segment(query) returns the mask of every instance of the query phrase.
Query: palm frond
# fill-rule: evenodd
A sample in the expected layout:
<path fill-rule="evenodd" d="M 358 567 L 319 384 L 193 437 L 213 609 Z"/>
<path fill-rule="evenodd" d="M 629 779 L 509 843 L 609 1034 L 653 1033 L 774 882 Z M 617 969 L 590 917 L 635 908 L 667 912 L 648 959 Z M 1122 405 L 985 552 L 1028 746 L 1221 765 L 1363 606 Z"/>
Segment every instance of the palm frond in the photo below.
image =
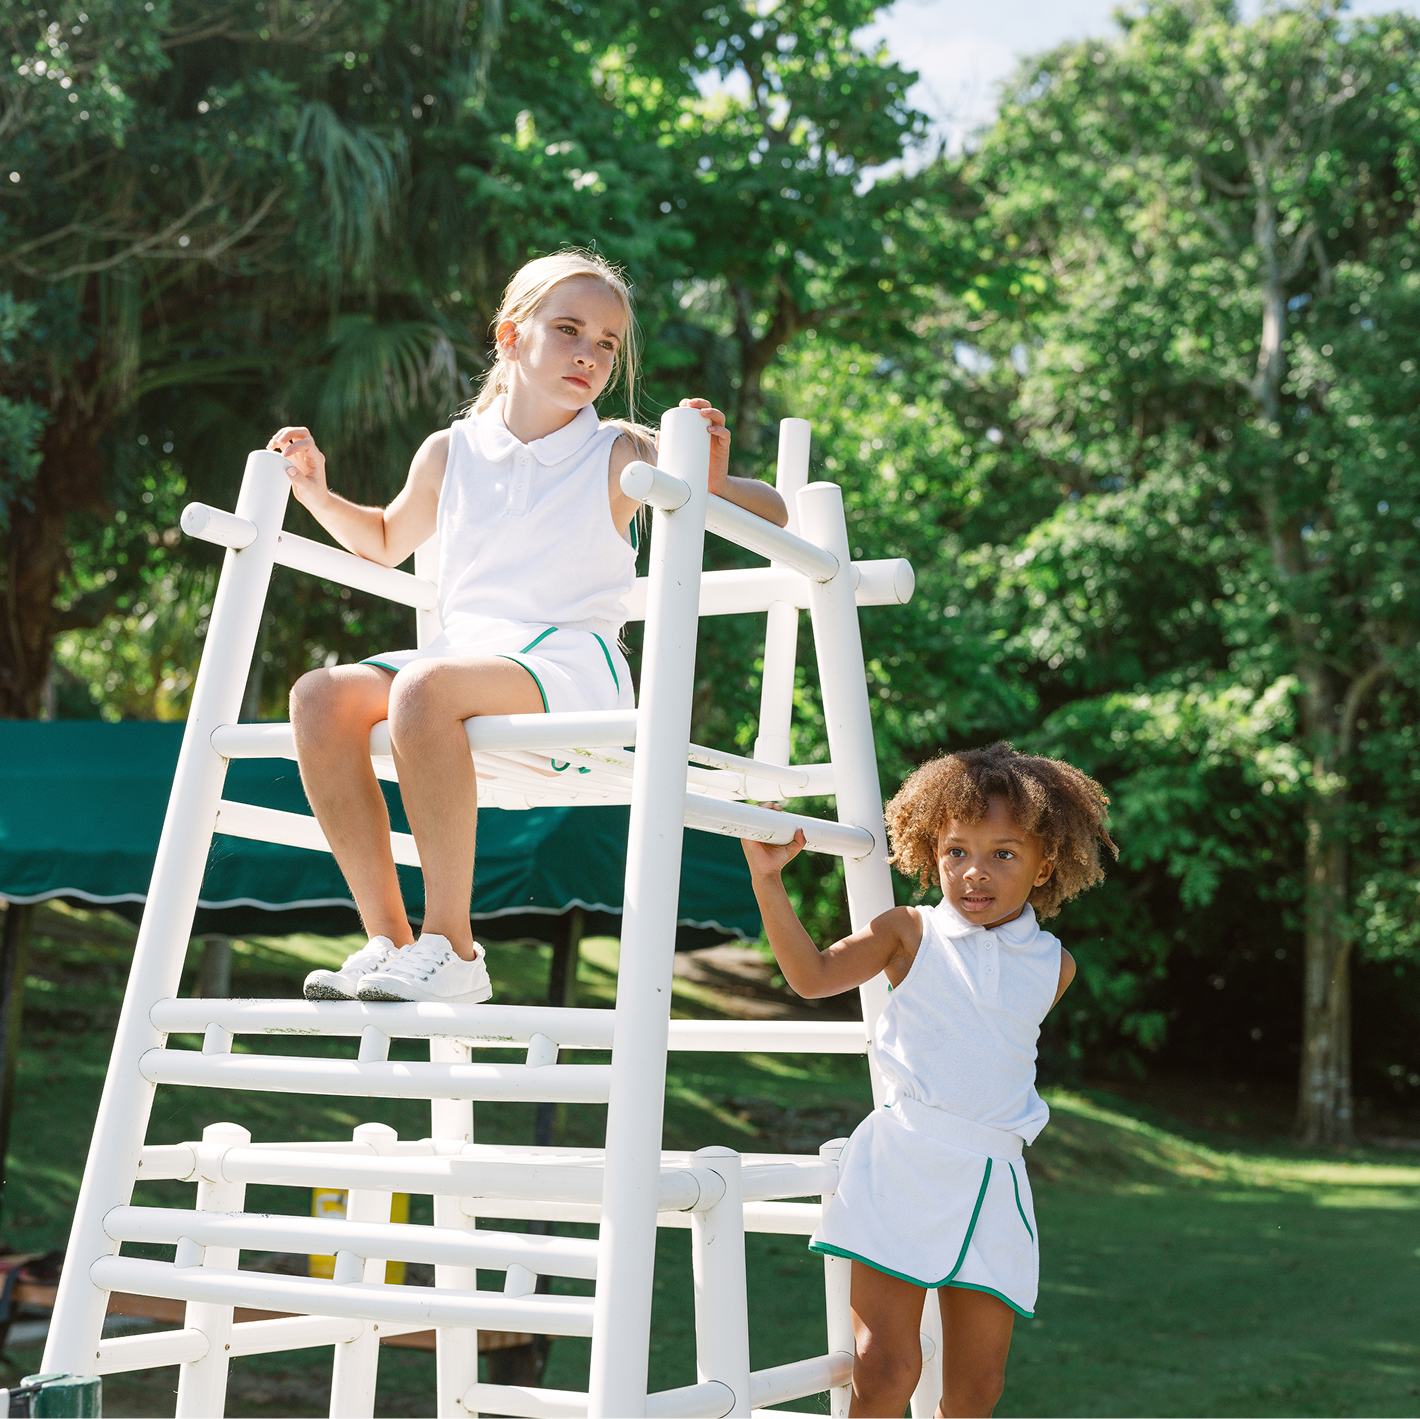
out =
<path fill-rule="evenodd" d="M 293 149 L 320 174 L 320 187 L 329 238 L 337 267 L 345 263 L 364 273 L 372 267 L 380 239 L 390 234 L 399 197 L 402 151 L 365 126 L 345 124 L 329 104 L 313 100 L 303 107 Z"/>

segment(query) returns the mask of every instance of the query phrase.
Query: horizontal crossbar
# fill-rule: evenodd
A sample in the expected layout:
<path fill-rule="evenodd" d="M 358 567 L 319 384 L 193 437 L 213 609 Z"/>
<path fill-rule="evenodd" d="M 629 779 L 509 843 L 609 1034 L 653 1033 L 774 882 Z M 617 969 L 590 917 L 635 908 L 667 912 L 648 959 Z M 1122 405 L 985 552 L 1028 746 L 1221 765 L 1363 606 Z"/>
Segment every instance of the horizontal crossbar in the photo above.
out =
<path fill-rule="evenodd" d="M 515 1298 L 498 1293 L 360 1282 L 338 1283 L 328 1280 L 198 1266 L 177 1267 L 171 1263 L 117 1256 L 96 1259 L 88 1274 L 98 1288 L 173 1299 L 292 1312 L 299 1315 L 420 1323 L 422 1327 L 442 1326 L 512 1330 L 540 1334 L 590 1336 L 592 1332 L 593 1298 L 533 1293 Z"/>
<path fill-rule="evenodd" d="M 512 1198 L 527 1202 L 600 1204 L 605 1173 L 599 1154 L 587 1161 L 547 1156 L 531 1149 L 523 1157 L 507 1157 L 504 1150 L 475 1147 L 466 1154 L 444 1156 L 349 1154 L 309 1151 L 298 1148 L 225 1147 L 215 1151 L 202 1144 L 185 1145 L 191 1158 L 190 1170 L 178 1179 L 305 1187 L 344 1187 L 472 1198 Z M 673 1163 L 660 1170 L 657 1207 L 661 1211 L 700 1211 L 714 1205 L 724 1193 L 724 1180 L 711 1168 Z M 826 1190 L 817 1182 L 802 1190 Z"/>
<path fill-rule="evenodd" d="M 596 1279 L 597 1243 L 593 1240 L 431 1226 L 247 1213 L 227 1213 L 179 1209 L 124 1206 L 112 1209 L 104 1218 L 105 1231 L 115 1241 L 174 1245 L 184 1236 L 201 1245 L 327 1256 L 343 1249 L 364 1258 L 506 1270 L 512 1264 L 522 1265 L 535 1274 Z"/>
<path fill-rule="evenodd" d="M 799 814 L 781 812 L 754 804 L 689 791 L 685 799 L 684 821 L 687 827 L 719 835 L 777 843 L 789 842 L 797 830 L 803 830 L 808 850 L 857 859 L 870 853 L 877 843 L 873 833 L 864 828 Z M 278 843 L 314 851 L 331 851 L 326 838 L 315 817 L 222 798 L 214 826 L 216 832 L 245 839 Z M 396 863 L 419 867 L 418 849 L 411 834 L 390 832 L 391 853 Z"/>
<path fill-rule="evenodd" d="M 524 1046 L 541 1033 L 563 1048 L 611 1049 L 615 1014 L 610 1010 L 562 1007 L 286 1000 L 203 999 L 182 997 L 156 1001 L 148 1015 L 153 1026 L 164 1033 L 202 1034 L 212 1024 L 239 1034 L 358 1036 L 371 1024 L 392 1038 L 454 1037 L 483 1047 Z M 861 1054 L 867 1050 L 865 1026 L 859 1021 L 815 1020 L 747 1021 L 743 1020 L 670 1020 L 669 1047 L 670 1051 Z"/>
<path fill-rule="evenodd" d="M 201 1054 L 190 1050 L 154 1049 L 146 1051 L 139 1061 L 140 1074 L 152 1083 L 354 1097 L 541 1102 L 607 1103 L 611 1070 L 605 1065 L 549 1065 L 533 1069 L 524 1064 L 365 1061 L 252 1055 Z"/>
<path fill-rule="evenodd" d="M 812 1395 L 850 1382 L 854 1355 L 842 1350 L 750 1373 L 750 1405 L 756 1410 Z M 476 1382 L 464 1393 L 464 1406 L 471 1412 L 491 1412 L 533 1419 L 586 1419 L 589 1397 L 583 1392 Z M 728 1385 L 713 1380 L 647 1395 L 645 1412 L 649 1419 L 716 1419 L 731 1412 L 735 1395 Z"/>

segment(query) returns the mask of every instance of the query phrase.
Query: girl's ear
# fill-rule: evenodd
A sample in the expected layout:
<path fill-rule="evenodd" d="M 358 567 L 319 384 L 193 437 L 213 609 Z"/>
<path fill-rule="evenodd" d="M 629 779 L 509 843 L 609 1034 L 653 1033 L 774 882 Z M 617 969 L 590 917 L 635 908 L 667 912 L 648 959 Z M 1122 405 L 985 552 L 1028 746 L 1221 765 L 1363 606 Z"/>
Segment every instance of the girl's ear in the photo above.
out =
<path fill-rule="evenodd" d="M 1045 884 L 1053 874 L 1054 868 L 1054 862 L 1047 860 L 1042 863 L 1033 885 L 1037 887 Z"/>
<path fill-rule="evenodd" d="M 505 319 L 498 324 L 495 333 L 495 339 L 500 357 L 507 360 L 517 360 L 517 347 L 518 328 L 512 320 Z"/>

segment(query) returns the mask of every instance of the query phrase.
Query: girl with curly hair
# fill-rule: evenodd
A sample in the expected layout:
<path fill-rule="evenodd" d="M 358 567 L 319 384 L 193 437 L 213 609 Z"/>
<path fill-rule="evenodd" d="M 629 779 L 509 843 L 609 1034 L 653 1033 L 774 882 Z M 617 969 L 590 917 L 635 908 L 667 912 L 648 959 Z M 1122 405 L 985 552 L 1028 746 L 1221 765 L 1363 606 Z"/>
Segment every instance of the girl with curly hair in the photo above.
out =
<path fill-rule="evenodd" d="M 1048 1121 L 1048 1109 L 1034 1088 L 1039 1025 L 1076 974 L 1074 960 L 1037 922 L 1101 879 L 1100 846 L 1118 854 L 1106 828 L 1107 797 L 1097 783 L 1065 762 L 1022 754 L 1000 743 L 937 758 L 913 772 L 885 809 L 895 866 L 943 892 L 938 906 L 896 907 L 821 953 L 798 920 L 781 882 L 782 869 L 804 846 L 802 832 L 788 845 L 743 842 L 769 942 L 788 984 L 805 999 L 839 994 L 885 972 L 893 992 L 875 1030 L 871 1051 L 887 1085 L 886 1103 L 861 1123 L 842 1152 L 839 1185 L 809 1246 L 852 1261 L 851 1295 L 856 1347 L 850 1415 L 902 1415 L 921 1374 L 919 1327 L 926 1290 L 937 1289 L 944 1329 L 941 1415 L 990 1415 L 1001 1394 L 1015 1316 L 1032 1316 L 1038 1281 L 1037 1231 L 1022 1152 Z"/>

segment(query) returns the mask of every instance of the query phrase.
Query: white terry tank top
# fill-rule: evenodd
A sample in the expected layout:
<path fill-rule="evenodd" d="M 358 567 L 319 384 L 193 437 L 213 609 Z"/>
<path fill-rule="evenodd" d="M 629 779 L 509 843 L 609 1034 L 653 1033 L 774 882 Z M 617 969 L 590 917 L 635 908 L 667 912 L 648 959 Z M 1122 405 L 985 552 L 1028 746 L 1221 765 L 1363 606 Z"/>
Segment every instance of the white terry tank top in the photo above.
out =
<path fill-rule="evenodd" d="M 1061 957 L 1060 940 L 1040 928 L 1030 905 L 1013 921 L 988 930 L 966 920 L 946 903 L 919 909 L 924 934 L 908 976 L 892 992 L 874 1033 L 873 1054 L 886 1079 L 888 1106 L 906 1096 L 956 1116 L 1033 1141 L 1048 1121 L 1049 1109 L 1034 1088 L 1039 1029 L 1058 988 Z"/>
<path fill-rule="evenodd" d="M 493 620 L 593 631 L 614 640 L 626 619 L 623 600 L 635 581 L 635 550 L 613 525 L 608 489 L 610 451 L 622 431 L 614 426 L 603 428 L 593 407 L 582 408 L 570 423 L 548 436 L 524 445 L 507 430 L 501 395 L 490 408 L 454 422 L 437 514 L 439 545 L 439 613 L 444 636 L 457 645 L 462 622 L 467 631 Z"/>

